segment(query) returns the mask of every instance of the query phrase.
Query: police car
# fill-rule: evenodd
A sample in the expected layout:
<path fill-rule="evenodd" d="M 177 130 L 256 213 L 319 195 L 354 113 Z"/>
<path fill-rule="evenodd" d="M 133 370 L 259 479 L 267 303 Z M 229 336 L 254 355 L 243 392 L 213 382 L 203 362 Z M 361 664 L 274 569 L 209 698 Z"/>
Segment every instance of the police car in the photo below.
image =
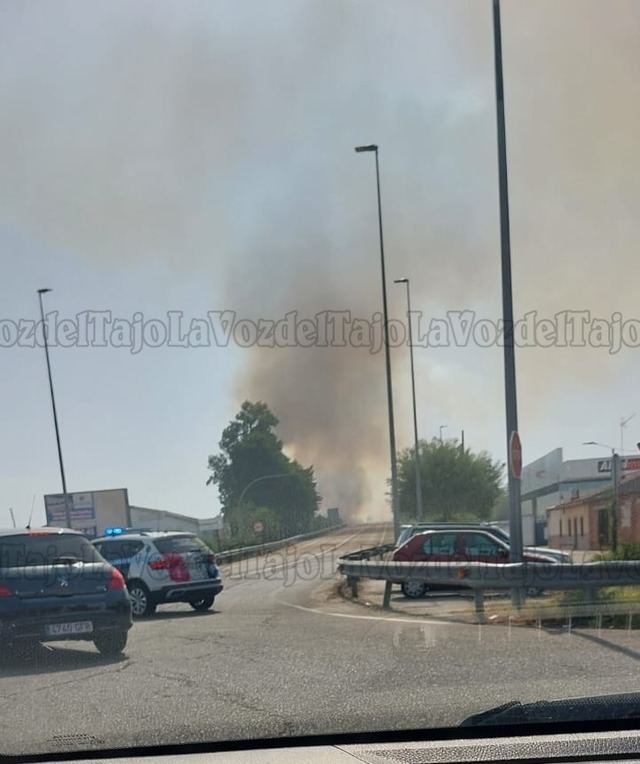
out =
<path fill-rule="evenodd" d="M 223 587 L 215 558 L 210 549 L 194 534 L 183 532 L 151 531 L 121 528 L 108 528 L 103 537 L 95 539 L 93 543 L 100 555 L 121 572 L 125 580 L 131 601 L 132 613 L 136 617 L 153 614 L 159 604 L 181 602 L 188 603 L 196 612 L 211 608 L 217 595 L 222 591 Z"/>

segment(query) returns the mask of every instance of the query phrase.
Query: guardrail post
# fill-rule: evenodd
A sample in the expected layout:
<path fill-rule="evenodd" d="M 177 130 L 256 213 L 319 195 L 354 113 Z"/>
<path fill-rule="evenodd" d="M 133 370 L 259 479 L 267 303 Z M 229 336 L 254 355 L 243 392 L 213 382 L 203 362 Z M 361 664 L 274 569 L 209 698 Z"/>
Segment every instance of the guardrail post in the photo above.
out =
<path fill-rule="evenodd" d="M 355 577 L 348 577 L 347 582 L 350 588 L 352 598 L 357 600 L 358 596 L 358 585 L 359 579 Z"/>
<path fill-rule="evenodd" d="M 484 606 L 484 592 L 480 589 L 474 589 L 474 598 L 475 610 L 478 622 L 478 623 L 483 624 L 486 622 L 486 616 Z"/>
<path fill-rule="evenodd" d="M 521 610 L 524 604 L 525 594 L 523 588 L 511 588 L 511 598 L 512 606 L 517 610 Z"/>
<path fill-rule="evenodd" d="M 383 609 L 390 609 L 390 601 L 392 586 L 392 581 L 386 581 L 385 586 L 383 598 Z"/>

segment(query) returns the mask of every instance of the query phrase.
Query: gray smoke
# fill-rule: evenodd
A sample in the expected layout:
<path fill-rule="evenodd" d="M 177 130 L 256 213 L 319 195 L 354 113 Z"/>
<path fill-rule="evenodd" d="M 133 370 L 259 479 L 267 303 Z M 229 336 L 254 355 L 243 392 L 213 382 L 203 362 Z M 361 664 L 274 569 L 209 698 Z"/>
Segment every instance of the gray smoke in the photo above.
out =
<path fill-rule="evenodd" d="M 500 312 L 491 4 L 467 0 L 278 2 L 92 2 L 4 4 L 0 12 L 0 140 L 3 174 L 0 202 L 5 223 L 83 258 L 164 263 L 200 274 L 212 283 L 212 307 L 232 308 L 246 318 L 278 318 L 296 308 L 303 316 L 334 309 L 369 317 L 381 307 L 372 157 L 353 154 L 355 143 L 380 143 L 389 279 L 411 276 L 415 307 L 430 316 L 466 307 L 493 318 Z M 638 51 L 640 8 L 634 1 L 566 0 L 563 4 L 544 0 L 535 4 L 503 3 L 515 296 L 517 313 L 585 308 L 598 312 L 635 312 L 635 235 L 640 214 Z M 287 449 L 305 464 L 315 464 L 321 494 L 350 514 L 381 512 L 389 459 L 382 355 L 355 348 L 286 348 L 245 350 L 233 396 L 266 400 L 280 419 Z M 501 407 L 501 351 L 470 348 L 464 351 L 419 351 L 419 395 L 428 437 L 441 424 L 431 412 L 444 411 L 476 430 L 478 447 Z M 627 359 L 604 365 L 601 352 L 538 348 L 518 353 L 521 408 L 532 423 L 549 412 L 551 394 L 569 394 L 576 380 L 598 385 L 626 369 Z M 407 351 L 394 351 L 399 446 L 409 444 Z M 403 293 L 390 286 L 392 315 L 403 315 Z"/>

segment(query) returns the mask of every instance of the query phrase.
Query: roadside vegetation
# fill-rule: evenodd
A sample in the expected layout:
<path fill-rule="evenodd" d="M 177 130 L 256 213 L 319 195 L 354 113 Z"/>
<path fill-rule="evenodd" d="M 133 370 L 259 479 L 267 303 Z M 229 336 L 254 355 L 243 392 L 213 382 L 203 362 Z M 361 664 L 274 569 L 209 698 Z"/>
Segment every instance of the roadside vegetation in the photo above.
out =
<path fill-rule="evenodd" d="M 598 610 L 602 617 L 601 627 L 606 628 L 640 628 L 640 585 L 621 587 L 612 586 L 594 590 L 594 601 L 588 601 L 585 592 L 581 590 L 570 591 L 558 593 L 557 602 L 561 605 L 572 608 L 585 606 L 585 617 L 580 619 L 592 624 L 596 621 Z M 639 561 L 639 575 L 640 573 L 640 544 L 636 543 L 622 544 L 616 551 L 610 550 L 602 552 L 594 557 L 594 561 Z M 586 612 L 594 614 L 588 616 Z"/>
<path fill-rule="evenodd" d="M 419 459 L 424 515 L 435 522 L 473 522 L 497 519 L 505 503 L 502 479 L 504 464 L 494 460 L 485 452 L 474 453 L 471 449 L 465 448 L 455 439 L 442 442 L 435 438 L 430 441 L 419 441 Z M 416 518 L 415 465 L 414 448 L 401 451 L 398 458 L 398 486 L 401 521 L 412 521 Z"/>
<path fill-rule="evenodd" d="M 321 497 L 317 493 L 313 467 L 305 467 L 284 453 L 282 441 L 276 435 L 278 420 L 266 403 L 245 401 L 236 416 L 223 431 L 217 454 L 209 456 L 208 465 L 211 474 L 206 482 L 217 486 L 226 529 L 220 540 L 206 541 L 217 551 L 273 541 L 321 529 L 329 524 L 326 518 L 317 514 Z"/>

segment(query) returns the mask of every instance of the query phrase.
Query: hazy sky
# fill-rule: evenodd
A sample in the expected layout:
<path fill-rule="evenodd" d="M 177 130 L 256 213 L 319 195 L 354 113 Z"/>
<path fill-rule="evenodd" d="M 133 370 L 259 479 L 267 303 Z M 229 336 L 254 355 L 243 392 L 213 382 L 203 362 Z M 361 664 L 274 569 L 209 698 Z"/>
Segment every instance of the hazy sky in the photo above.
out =
<path fill-rule="evenodd" d="M 424 323 L 460 309 L 494 321 L 501 315 L 491 7 L 489 0 L 339 0 L 55 2 L 0 3 L 0 242 L 3 254 L 1 320 L 37 319 L 37 287 L 52 287 L 46 306 L 68 319 L 88 310 L 165 319 L 168 311 L 183 311 L 187 321 L 207 317 L 207 311 L 235 310 L 238 318 L 279 319 L 292 309 L 307 317 L 324 310 L 348 310 L 367 318 L 381 307 L 372 156 L 353 154 L 354 144 L 380 144 L 388 278 L 412 277 L 414 309 L 425 311 Z M 207 458 L 244 397 L 262 398 L 274 408 L 288 452 L 315 466 L 325 500 L 366 516 L 384 513 L 383 484 L 388 459 L 383 356 L 361 348 L 245 348 L 232 341 L 225 347 L 170 348 L 56 347 L 51 353 L 70 491 L 128 486 L 131 503 L 203 516 L 218 513 L 217 491 L 205 487 Z M 503 18 L 515 313 L 548 317 L 565 310 L 590 310 L 596 317 L 638 319 L 637 238 L 640 226 L 640 5 L 634 0 L 505 0 Z M 628 447 L 640 439 L 640 407 L 636 391 L 639 348 L 536 347 L 517 351 L 520 421 L 525 463 L 560 445 L 571 458 L 598 454 L 580 445 L 585 439 L 619 443 L 619 418 L 639 410 L 626 433 Z M 9 505 L 23 521 L 36 494 L 36 522 L 43 520 L 42 493 L 58 491 L 60 484 L 42 348 L 3 346 L 0 382 L 0 526 L 8 521 Z M 420 432 L 431 438 L 444 423 L 452 436 L 464 427 L 468 446 L 505 458 L 501 347 L 464 347 L 416 348 Z M 393 350 L 399 446 L 411 443 L 407 349 Z M 390 285 L 391 315 L 403 317 L 404 292 Z"/>

